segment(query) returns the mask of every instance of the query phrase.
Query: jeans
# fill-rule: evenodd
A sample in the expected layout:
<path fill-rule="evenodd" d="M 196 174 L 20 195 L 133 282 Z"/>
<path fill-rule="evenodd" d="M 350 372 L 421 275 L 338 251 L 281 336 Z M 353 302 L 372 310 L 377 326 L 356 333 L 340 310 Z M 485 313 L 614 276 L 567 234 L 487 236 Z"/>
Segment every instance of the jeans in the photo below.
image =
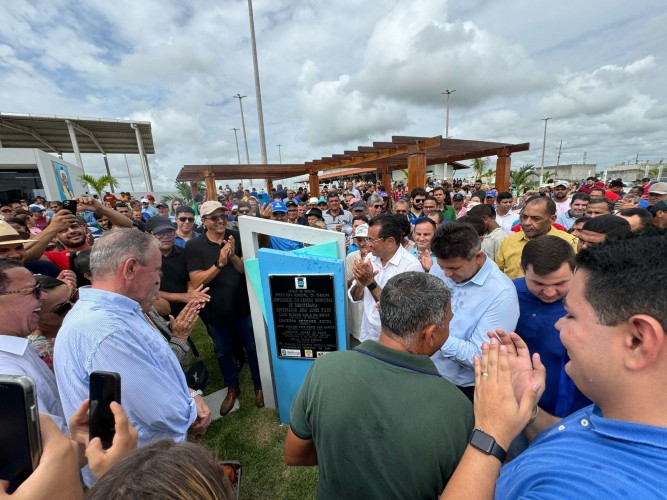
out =
<path fill-rule="evenodd" d="M 250 315 L 230 320 L 223 324 L 206 324 L 207 331 L 213 340 L 218 363 L 225 385 L 229 387 L 239 387 L 239 378 L 234 359 L 232 347 L 232 335 L 237 336 L 240 340 L 245 350 L 253 383 L 255 389 L 261 389 L 261 381 L 255 344 Z"/>

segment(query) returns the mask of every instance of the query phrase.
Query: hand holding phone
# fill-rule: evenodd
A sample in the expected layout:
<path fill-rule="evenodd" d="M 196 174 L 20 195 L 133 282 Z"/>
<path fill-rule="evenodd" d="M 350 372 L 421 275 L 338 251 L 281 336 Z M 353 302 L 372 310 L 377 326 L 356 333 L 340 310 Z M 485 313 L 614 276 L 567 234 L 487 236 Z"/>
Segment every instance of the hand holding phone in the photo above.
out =
<path fill-rule="evenodd" d="M 110 448 L 115 434 L 115 422 L 114 415 L 110 407 L 111 402 L 121 403 L 121 383 L 120 374 L 113 372 L 94 371 L 90 375 L 89 439 L 99 437 L 102 443 L 104 450 Z"/>
<path fill-rule="evenodd" d="M 38 466 L 42 451 L 42 447 L 37 404 L 35 387 L 33 381 L 27 376 L 0 376 L 0 442 L 0 479 L 9 482 L 8 493 L 15 491 L 32 473 Z"/>
<path fill-rule="evenodd" d="M 77 200 L 64 200 L 63 203 L 63 209 L 67 210 L 73 214 L 74 215 L 78 214 L 77 213 L 77 204 L 78 204 Z"/>

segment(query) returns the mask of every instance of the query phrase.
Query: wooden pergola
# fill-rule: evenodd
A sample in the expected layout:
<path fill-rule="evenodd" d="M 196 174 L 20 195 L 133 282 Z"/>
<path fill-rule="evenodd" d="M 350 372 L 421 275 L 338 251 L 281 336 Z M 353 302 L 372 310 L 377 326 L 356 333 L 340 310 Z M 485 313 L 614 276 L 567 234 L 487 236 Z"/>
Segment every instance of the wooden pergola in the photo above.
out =
<path fill-rule="evenodd" d="M 425 187 L 427 165 L 444 164 L 484 157 L 497 156 L 496 171 L 496 188 L 501 191 L 509 191 L 509 177 L 511 162 L 511 154 L 529 150 L 529 143 L 514 144 L 456 139 L 444 139 L 440 136 L 432 137 L 393 136 L 390 142 L 375 142 L 370 146 L 361 146 L 357 149 L 299 164 L 191 165 L 185 165 L 178 174 L 177 181 L 194 183 L 205 179 L 207 192 L 217 192 L 215 180 L 240 179 L 266 179 L 267 192 L 271 192 L 273 180 L 295 177 L 301 175 L 308 175 L 310 191 L 314 197 L 319 195 L 320 174 L 339 169 L 374 169 L 381 177 L 382 185 L 391 186 L 391 173 L 395 170 L 408 168 L 408 187 Z M 341 170 L 340 175 L 344 176 L 345 172 Z"/>

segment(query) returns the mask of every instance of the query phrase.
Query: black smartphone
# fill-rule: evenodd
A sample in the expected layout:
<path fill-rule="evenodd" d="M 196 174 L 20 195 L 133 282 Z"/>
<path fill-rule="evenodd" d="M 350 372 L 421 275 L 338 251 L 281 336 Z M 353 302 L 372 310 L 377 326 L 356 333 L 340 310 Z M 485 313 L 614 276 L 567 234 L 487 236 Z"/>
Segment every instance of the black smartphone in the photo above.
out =
<path fill-rule="evenodd" d="M 76 215 L 77 211 L 77 200 L 64 200 L 62 205 L 63 209 L 69 210 L 72 214 Z"/>
<path fill-rule="evenodd" d="M 42 450 L 38 411 L 34 382 L 29 377 L 21 376 L 0 375 L 0 479 L 8 481 L 9 485 L 8 494 L 14 492 L 30 475 L 38 465 Z"/>
<path fill-rule="evenodd" d="M 110 408 L 111 402 L 121 403 L 121 383 L 120 374 L 113 372 L 95 371 L 90 374 L 89 395 L 90 402 L 89 417 L 89 435 L 91 440 L 96 437 L 100 438 L 104 449 L 108 449 L 111 445 L 115 434 L 115 420 Z"/>

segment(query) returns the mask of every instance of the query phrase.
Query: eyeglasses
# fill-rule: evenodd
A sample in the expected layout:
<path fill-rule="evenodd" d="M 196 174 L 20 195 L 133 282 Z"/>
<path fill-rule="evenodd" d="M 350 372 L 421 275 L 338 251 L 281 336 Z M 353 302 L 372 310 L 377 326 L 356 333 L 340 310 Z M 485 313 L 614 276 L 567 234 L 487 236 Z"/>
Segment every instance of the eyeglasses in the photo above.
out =
<path fill-rule="evenodd" d="M 415 203 L 422 203 L 426 200 L 424 199 L 416 199 L 415 197 L 414 202 Z"/>
<path fill-rule="evenodd" d="M 375 243 L 379 241 L 383 241 L 387 238 L 383 238 L 373 239 L 369 237 L 369 238 L 366 239 L 368 243 L 372 243 L 371 244 Z"/>
<path fill-rule="evenodd" d="M 208 220 L 213 221 L 211 222 L 216 223 L 219 221 L 225 221 L 227 220 L 227 216 L 225 215 L 214 215 L 210 216 L 206 216 L 205 218 Z"/>
<path fill-rule="evenodd" d="M 52 311 L 53 314 L 62 317 L 64 317 L 72 308 L 77 299 L 78 289 L 74 289 L 71 293 L 67 301 L 59 305 L 56 309 Z"/>
<path fill-rule="evenodd" d="M 175 235 L 175 231 L 162 231 L 158 233 L 153 233 L 156 238 L 161 239 L 169 239 L 174 237 Z"/>
<path fill-rule="evenodd" d="M 32 293 L 38 300 L 41 296 L 42 290 L 42 286 L 40 282 L 36 282 L 35 285 L 29 288 L 25 288 L 17 290 L 12 291 L 8 291 L 0 293 L 2 295 L 17 294 L 28 295 Z"/>
<path fill-rule="evenodd" d="M 192 223 L 195 221 L 194 217 L 179 217 L 178 220 L 183 223 L 187 222 Z"/>

